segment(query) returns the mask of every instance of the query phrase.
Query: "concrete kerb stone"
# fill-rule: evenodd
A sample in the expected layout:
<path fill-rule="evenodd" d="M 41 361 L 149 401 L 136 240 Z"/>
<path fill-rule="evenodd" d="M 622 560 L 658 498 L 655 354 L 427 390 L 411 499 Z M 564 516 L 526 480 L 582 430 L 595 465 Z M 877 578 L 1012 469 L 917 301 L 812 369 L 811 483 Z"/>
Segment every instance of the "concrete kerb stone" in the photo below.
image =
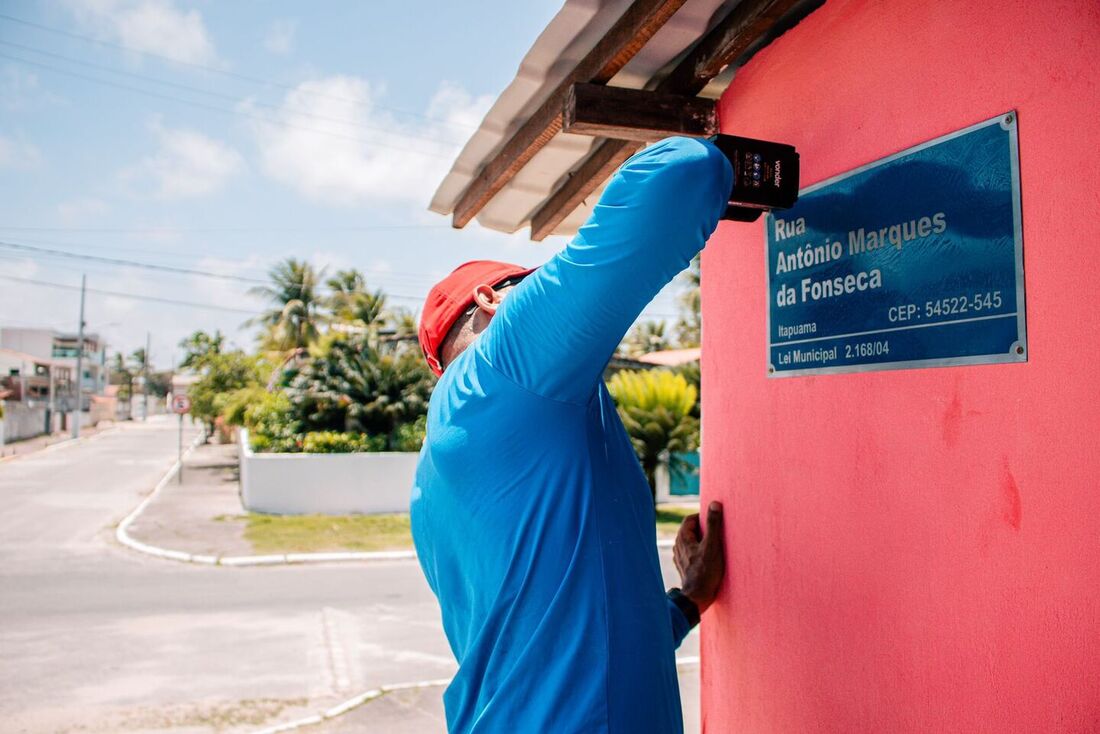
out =
<path fill-rule="evenodd" d="M 363 705 L 390 693 L 401 691 L 446 686 L 451 682 L 451 678 L 444 678 L 385 685 L 364 692 L 350 698 L 322 712 L 259 730 L 252 734 L 278 734 L 322 723 L 345 714 Z M 676 659 L 677 668 L 699 664 L 700 656 L 684 656 Z"/>
<path fill-rule="evenodd" d="M 121 521 L 116 529 L 116 540 L 125 547 L 141 553 L 166 560 L 213 566 L 264 566 L 290 564 L 384 560 L 400 560 L 415 559 L 415 551 L 339 552 L 275 554 L 235 556 L 218 556 L 206 554 L 193 554 L 181 551 L 157 547 L 137 540 L 129 534 L 129 529 L 146 508 L 164 489 L 180 470 L 182 464 L 203 441 L 201 434 L 191 444 L 183 455 L 181 460 L 174 463 L 156 485 L 151 493 L 128 515 Z"/>
<path fill-rule="evenodd" d="M 181 551 L 157 547 L 134 539 L 129 533 L 129 529 L 149 504 L 157 497 L 180 470 L 181 465 L 204 440 L 201 434 L 190 445 L 180 460 L 174 463 L 156 485 L 153 490 L 116 528 L 116 540 L 122 545 L 134 551 L 162 559 L 203 565 L 236 567 L 335 562 L 398 560 L 416 559 L 415 550 L 365 552 L 361 551 L 276 554 L 232 556 L 218 556 L 207 554 L 193 554 Z M 671 548 L 674 543 L 673 539 L 657 539 L 658 548 Z"/>

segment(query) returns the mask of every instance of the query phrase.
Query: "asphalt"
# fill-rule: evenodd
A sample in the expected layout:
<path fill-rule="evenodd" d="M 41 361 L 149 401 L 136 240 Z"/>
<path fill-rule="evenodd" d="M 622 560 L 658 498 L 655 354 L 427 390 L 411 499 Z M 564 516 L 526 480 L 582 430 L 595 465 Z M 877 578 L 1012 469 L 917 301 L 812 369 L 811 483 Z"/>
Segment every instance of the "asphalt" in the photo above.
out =
<path fill-rule="evenodd" d="M 324 710 L 368 689 L 390 684 L 448 677 L 455 668 L 440 627 L 438 608 L 414 561 L 237 568 L 194 566 L 143 556 L 115 544 L 112 529 L 158 481 L 175 459 L 177 440 L 175 421 L 168 418 L 132 425 L 87 440 L 0 464 L 0 494 L 6 505 L 0 516 L 0 715 L 5 733 L 250 732 Z M 442 732 L 439 687 L 390 693 L 306 732 Z M 688 665 L 682 675 L 687 732 L 698 732 L 697 666 Z M 691 635 L 679 654 L 697 656 L 697 638 Z M 665 551 L 666 577 L 674 575 Z"/>

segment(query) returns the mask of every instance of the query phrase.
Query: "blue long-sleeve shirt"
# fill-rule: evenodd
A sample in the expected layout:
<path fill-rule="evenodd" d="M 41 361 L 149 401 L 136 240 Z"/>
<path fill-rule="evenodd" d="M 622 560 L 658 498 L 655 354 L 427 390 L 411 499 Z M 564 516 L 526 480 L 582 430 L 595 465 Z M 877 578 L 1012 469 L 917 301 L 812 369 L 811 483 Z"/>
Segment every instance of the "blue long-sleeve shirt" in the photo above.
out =
<path fill-rule="evenodd" d="M 451 734 L 680 734 L 682 725 L 674 652 L 689 629 L 683 614 L 665 597 L 656 545 L 651 493 L 601 376 L 612 352 L 647 303 L 701 250 L 724 209 L 733 176 L 728 161 L 711 143 L 697 140 L 672 137 L 630 158 L 611 179 L 588 222 L 565 248 L 509 292 L 487 329 L 448 367 L 433 392 L 411 505 L 412 531 L 421 566 L 441 606 L 443 626 L 460 669 L 443 696 Z"/>

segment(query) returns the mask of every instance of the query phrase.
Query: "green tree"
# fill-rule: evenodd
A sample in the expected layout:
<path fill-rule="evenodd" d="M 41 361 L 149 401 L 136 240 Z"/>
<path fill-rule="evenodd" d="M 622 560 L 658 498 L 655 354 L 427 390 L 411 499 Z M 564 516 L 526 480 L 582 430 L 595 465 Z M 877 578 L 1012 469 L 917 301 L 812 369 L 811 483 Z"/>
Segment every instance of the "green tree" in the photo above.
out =
<path fill-rule="evenodd" d="M 395 336 L 400 337 L 409 337 L 418 335 L 418 323 L 417 318 L 414 312 L 408 308 L 398 307 L 390 311 L 388 327 L 393 330 Z"/>
<path fill-rule="evenodd" d="M 287 393 L 305 431 L 339 431 L 385 436 L 388 449 L 393 450 L 404 441 L 396 432 L 397 426 L 413 422 L 426 413 L 434 378 L 418 354 L 411 351 L 381 354 L 365 335 L 351 335 L 346 338 L 336 338 L 329 342 L 324 353 L 316 355 L 289 377 Z"/>
<path fill-rule="evenodd" d="M 289 258 L 271 269 L 269 273 L 271 284 L 253 287 L 249 293 L 264 298 L 272 305 L 269 309 L 247 323 L 251 325 L 258 324 L 266 327 L 263 343 L 268 348 L 284 352 L 307 347 L 318 337 L 320 314 L 323 300 L 319 285 L 324 273 L 305 261 Z"/>
<path fill-rule="evenodd" d="M 192 414 L 206 425 L 207 437 L 213 434 L 217 418 L 222 415 L 232 397 L 241 389 L 262 385 L 264 376 L 263 363 L 259 358 L 247 355 L 238 349 L 233 351 L 210 355 L 204 362 L 202 376 L 187 390 L 192 402 Z"/>
<path fill-rule="evenodd" d="M 669 348 L 669 341 L 665 333 L 665 323 L 656 321 L 646 321 L 636 324 L 624 339 L 619 348 L 619 352 L 626 357 L 635 358 L 651 352 L 663 350 Z"/>
<path fill-rule="evenodd" d="M 196 370 L 200 369 L 208 358 L 221 353 L 224 347 L 224 337 L 220 331 L 215 331 L 213 335 L 201 330 L 197 330 L 181 341 L 179 345 L 184 351 L 184 357 L 180 365 L 181 369 L 189 369 Z"/>
<path fill-rule="evenodd" d="M 684 274 L 683 278 L 688 287 L 679 297 L 681 314 L 676 326 L 678 345 L 682 348 L 699 347 L 701 342 L 701 292 L 700 287 L 701 281 L 700 258 L 697 254 L 691 262 L 690 268 Z"/>
<path fill-rule="evenodd" d="M 674 453 L 695 451 L 698 447 L 699 423 L 691 414 L 697 399 L 697 390 L 682 377 L 667 370 L 649 370 L 645 371 L 622 371 L 615 374 L 608 383 L 608 389 L 616 403 L 619 415 L 626 429 L 650 487 L 654 502 L 656 502 L 656 471 L 661 462 Z"/>
<path fill-rule="evenodd" d="M 386 295 L 380 290 L 369 291 L 362 273 L 356 269 L 340 270 L 326 282 L 331 292 L 328 298 L 328 306 L 334 320 L 341 323 L 364 327 L 374 333 L 386 322 Z"/>
<path fill-rule="evenodd" d="M 138 348 L 133 351 L 130 356 L 130 363 L 135 374 L 145 375 L 146 370 L 150 368 L 147 359 L 148 356 L 144 348 Z"/>
<path fill-rule="evenodd" d="M 131 400 L 133 392 L 134 373 L 128 365 L 125 356 L 120 352 L 116 352 L 111 362 L 111 380 L 113 384 L 119 384 L 119 390 L 118 396 L 120 400 Z"/>

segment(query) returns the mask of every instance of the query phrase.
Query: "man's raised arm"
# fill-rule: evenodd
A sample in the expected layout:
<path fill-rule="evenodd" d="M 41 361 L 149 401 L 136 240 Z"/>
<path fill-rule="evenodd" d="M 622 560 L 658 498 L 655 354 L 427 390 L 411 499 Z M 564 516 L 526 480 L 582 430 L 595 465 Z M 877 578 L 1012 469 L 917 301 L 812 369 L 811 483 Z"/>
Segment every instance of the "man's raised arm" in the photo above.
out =
<path fill-rule="evenodd" d="M 505 300 L 477 346 L 493 366 L 528 390 L 552 399 L 583 403 L 593 393 L 615 348 L 646 305 L 702 249 L 724 211 L 732 183 L 732 170 L 727 158 L 711 143 L 698 139 L 670 138 L 648 147 L 625 162 L 610 180 L 590 218 L 566 247 L 516 287 Z"/>

